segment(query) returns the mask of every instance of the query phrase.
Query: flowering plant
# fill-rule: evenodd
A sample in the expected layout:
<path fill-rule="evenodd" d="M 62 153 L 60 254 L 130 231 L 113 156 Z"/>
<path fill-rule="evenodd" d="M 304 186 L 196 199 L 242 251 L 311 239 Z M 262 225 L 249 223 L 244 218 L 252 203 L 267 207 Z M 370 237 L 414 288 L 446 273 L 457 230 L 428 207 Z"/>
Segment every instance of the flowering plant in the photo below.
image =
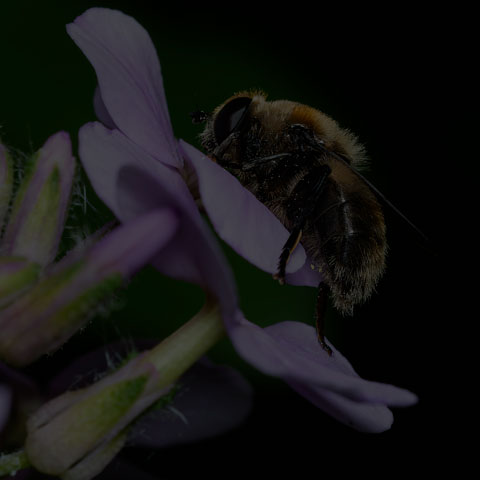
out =
<path fill-rule="evenodd" d="M 152 41 L 145 30 L 132 18 L 118 11 L 94 8 L 88 11 L 67 27 L 68 32 L 95 68 L 99 85 L 95 98 L 96 112 L 101 121 L 85 125 L 80 131 L 80 157 L 97 193 L 123 222 L 158 205 L 177 205 L 186 223 L 167 255 L 158 257 L 154 263 L 160 270 L 172 276 L 200 283 L 218 299 L 225 327 L 237 351 L 248 361 L 265 373 L 283 378 L 299 392 L 340 420 L 361 430 L 381 431 L 389 427 L 392 420 L 391 413 L 384 405 L 409 405 L 417 401 L 414 394 L 392 386 L 361 380 L 345 358 L 333 346 L 334 354 L 331 359 L 317 344 L 312 327 L 296 322 L 284 322 L 263 329 L 246 320 L 239 309 L 231 274 L 209 232 L 201 224 L 201 219 L 186 181 L 193 172 L 197 182 L 203 206 L 219 234 L 241 254 L 261 267 L 274 273 L 278 252 L 289 234 L 277 219 L 230 175 L 189 144 L 175 139 L 169 119 L 160 66 Z M 289 264 L 294 283 L 316 285 L 318 278 L 313 276 L 303 249 L 299 249 L 296 259 Z M 185 257 L 192 259 L 185 265 Z M 235 216 L 230 213 L 235 208 Z"/>
<path fill-rule="evenodd" d="M 416 402 L 416 395 L 397 387 L 361 379 L 344 356 L 332 344 L 333 356 L 328 356 L 318 343 L 313 327 L 296 321 L 282 322 L 262 328 L 247 320 L 240 309 L 233 276 L 216 239 L 199 212 L 197 203 L 201 203 L 218 235 L 243 256 L 262 269 L 274 273 L 278 254 L 289 234 L 278 220 L 231 176 L 190 145 L 174 137 L 167 107 L 160 67 L 153 43 L 147 33 L 133 18 L 114 10 L 95 8 L 87 11 L 67 27 L 68 33 L 94 66 L 99 84 L 94 97 L 95 110 L 100 121 L 84 125 L 79 131 L 79 156 L 95 191 L 126 228 L 143 219 L 150 219 L 151 232 L 130 249 L 125 249 L 126 241 L 119 236 L 109 248 L 136 257 L 145 242 L 152 246 L 147 259 L 165 275 L 200 285 L 206 293 L 207 302 L 200 312 L 170 337 L 89 386 L 64 393 L 48 402 L 30 417 L 23 456 L 40 471 L 68 478 L 94 478 L 120 450 L 140 419 L 159 399 L 170 393 L 178 378 L 226 333 L 240 356 L 263 373 L 285 380 L 294 390 L 338 420 L 360 431 L 379 432 L 389 429 L 394 418 L 387 406 L 408 406 Z M 287 283 L 317 286 L 319 272 L 312 272 L 301 245 L 293 255 L 287 270 Z M 12 393 L 0 389 L 0 401 L 7 405 Z M 96 260 L 109 259 L 108 248 Z"/>

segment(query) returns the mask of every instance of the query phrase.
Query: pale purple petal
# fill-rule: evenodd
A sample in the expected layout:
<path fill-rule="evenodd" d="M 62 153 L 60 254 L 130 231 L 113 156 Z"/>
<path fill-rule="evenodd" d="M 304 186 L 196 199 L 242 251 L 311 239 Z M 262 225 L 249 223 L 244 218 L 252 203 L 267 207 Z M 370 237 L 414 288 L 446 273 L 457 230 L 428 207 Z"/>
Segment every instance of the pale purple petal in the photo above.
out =
<path fill-rule="evenodd" d="M 100 90 L 100 88 L 97 84 L 94 94 L 93 102 L 94 108 L 95 113 L 97 117 L 104 125 L 110 129 L 118 129 L 118 127 L 113 120 L 110 115 L 103 101 Z"/>
<path fill-rule="evenodd" d="M 415 403 L 418 399 L 413 393 L 395 386 L 361 379 L 356 373 L 345 357 L 330 344 L 334 354 L 330 357 L 318 343 L 314 327 L 298 322 L 281 322 L 263 329 L 244 319 L 237 319 L 236 323 L 228 325 L 230 337 L 238 352 L 248 361 L 267 374 L 280 377 L 289 382 L 306 385 L 313 389 L 322 389 L 334 392 L 347 398 L 360 402 L 365 402 L 395 406 L 407 406 Z"/>
<path fill-rule="evenodd" d="M 287 381 L 289 385 L 313 404 L 337 420 L 359 431 L 371 433 L 379 433 L 388 430 L 391 426 L 393 422 L 393 414 L 386 406 L 379 404 L 357 402 L 330 391 L 320 389 L 308 384 L 292 381 Z"/>
<path fill-rule="evenodd" d="M 219 236 L 225 241 L 238 253 L 255 265 L 265 271 L 272 273 L 277 271 L 278 258 L 283 246 L 288 238 L 289 233 L 281 223 L 255 196 L 242 186 L 236 178 L 210 159 L 186 142 L 180 141 L 181 148 L 186 160 L 190 162 L 197 174 L 202 203 Z M 287 266 L 287 272 L 296 272 L 305 262 L 306 256 L 303 248 L 300 244 L 293 254 Z"/>
<path fill-rule="evenodd" d="M 182 161 L 177 152 L 177 146 L 170 121 L 159 62 L 154 45 L 145 29 L 134 19 L 119 11 L 102 8 L 91 8 L 75 19 L 74 23 L 67 25 L 67 32 L 87 57 L 95 69 L 103 101 L 110 116 L 121 131 L 149 153 L 168 165 L 181 166 Z"/>
<path fill-rule="evenodd" d="M 155 175 L 160 175 L 167 170 L 165 167 L 128 139 L 118 130 L 110 130 L 97 122 L 85 124 L 79 131 L 79 155 L 83 166 L 96 193 L 115 214 L 121 221 L 125 219 L 122 211 L 117 204 L 119 196 L 117 195 L 118 173 L 123 166 L 132 165 L 141 167 Z M 174 177 L 172 173 L 171 178 L 179 178 L 177 188 L 181 188 L 181 180 L 178 175 Z"/>
<path fill-rule="evenodd" d="M 186 374 L 179 379 L 179 389 L 174 398 L 172 404 L 163 409 L 155 411 L 144 417 L 134 428 L 131 438 L 132 445 L 153 448 L 160 448 L 174 445 L 194 442 L 222 434 L 236 427 L 246 419 L 252 407 L 252 388 L 240 374 L 231 367 L 216 365 L 204 359 L 191 368 Z"/>
<path fill-rule="evenodd" d="M 161 177 L 154 177 L 151 173 L 136 167 L 126 166 L 119 173 L 119 205 L 123 200 L 128 207 L 129 214 L 136 215 L 157 205 L 166 205 L 173 209 L 177 204 L 177 211 L 180 216 L 180 226 L 175 237 L 156 257 L 152 263 L 158 270 L 168 276 L 201 285 L 206 290 L 217 298 L 220 304 L 224 318 L 232 316 L 237 308 L 237 300 L 236 289 L 232 273 L 221 250 L 215 237 L 201 217 L 191 196 L 182 196 L 171 189 L 177 180 L 173 177 L 172 182 L 168 182 L 173 172 L 164 167 L 169 174 Z M 137 203 L 133 209 L 135 200 Z M 127 211 L 125 207 L 123 214 Z M 174 175 L 179 176 L 175 171 Z"/>
<path fill-rule="evenodd" d="M 204 286 L 219 298 L 225 315 L 230 314 L 236 309 L 236 297 L 233 277 L 215 237 L 199 214 L 197 207 L 183 179 L 177 170 L 156 162 L 144 151 L 118 131 L 110 131 L 98 123 L 84 125 L 80 132 L 80 158 L 96 192 L 121 221 L 127 221 L 153 209 L 161 207 L 169 207 L 176 211 L 180 217 L 180 226 L 174 238 L 155 259 L 154 264 L 158 269 L 167 275 Z"/>
<path fill-rule="evenodd" d="M 309 257 L 307 257 L 305 262 L 302 267 L 298 270 L 292 273 L 287 273 L 285 279 L 287 284 L 301 286 L 305 286 L 318 287 L 321 282 L 322 282 L 323 278 L 320 272 L 316 269 L 312 268 L 312 264 Z"/>
<path fill-rule="evenodd" d="M 107 275 L 113 272 L 119 273 L 127 278 L 133 275 L 144 266 L 163 248 L 170 242 L 179 226 L 179 220 L 171 210 L 165 209 L 160 209 L 147 212 L 118 227 L 108 234 L 92 247 L 85 257 L 85 261 L 95 269 L 98 275 Z"/>

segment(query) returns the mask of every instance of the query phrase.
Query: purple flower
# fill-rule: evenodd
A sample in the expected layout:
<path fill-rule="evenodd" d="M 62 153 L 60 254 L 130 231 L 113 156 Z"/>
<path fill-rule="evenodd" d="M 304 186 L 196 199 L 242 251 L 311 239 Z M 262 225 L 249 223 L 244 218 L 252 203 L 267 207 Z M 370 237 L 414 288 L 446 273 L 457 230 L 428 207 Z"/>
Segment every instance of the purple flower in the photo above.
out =
<path fill-rule="evenodd" d="M 195 175 L 203 204 L 216 230 L 235 250 L 253 263 L 269 272 L 275 272 L 278 253 L 289 234 L 275 217 L 231 176 L 190 145 L 174 138 L 167 108 L 160 68 L 154 47 L 146 31 L 132 18 L 118 11 L 95 8 L 87 11 L 67 27 L 68 32 L 96 69 L 99 86 L 95 96 L 96 112 L 103 124 L 91 123 L 82 127 L 79 135 L 81 160 L 97 193 L 121 221 L 127 221 L 135 215 L 163 206 L 174 209 L 181 218 L 181 225 L 172 243 L 155 258 L 154 265 L 166 274 L 201 284 L 218 298 L 225 327 L 238 353 L 264 373 L 282 378 L 303 396 L 342 422 L 362 431 L 379 432 L 390 428 L 393 416 L 386 406 L 407 406 L 416 402 L 416 396 L 408 391 L 389 385 L 362 380 L 345 358 L 333 347 L 334 354 L 331 358 L 318 344 L 313 327 L 297 322 L 283 322 L 263 329 L 246 320 L 238 307 L 232 276 L 214 239 L 203 223 L 186 183 L 191 173 Z M 318 273 L 311 271 L 303 249 L 297 248 L 287 268 L 287 282 L 318 286 Z"/>

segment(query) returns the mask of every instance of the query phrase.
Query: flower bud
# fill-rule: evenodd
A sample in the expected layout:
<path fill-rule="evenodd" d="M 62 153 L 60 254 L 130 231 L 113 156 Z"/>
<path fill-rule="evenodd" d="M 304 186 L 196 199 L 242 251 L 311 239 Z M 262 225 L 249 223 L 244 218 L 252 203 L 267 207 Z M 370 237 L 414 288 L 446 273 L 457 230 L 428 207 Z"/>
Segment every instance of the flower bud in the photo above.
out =
<path fill-rule="evenodd" d="M 41 472 L 69 479 L 81 478 L 87 480 L 100 472 L 124 444 L 126 429 L 133 420 L 168 391 L 170 387 L 158 389 L 159 373 L 150 362 L 145 361 L 144 355 L 140 355 L 115 372 L 86 388 L 66 393 L 42 406 L 29 420 L 27 426 L 28 433 L 25 449 L 30 462 Z"/>
<path fill-rule="evenodd" d="M 47 265 L 54 260 L 63 229 L 70 198 L 72 182 L 75 169 L 75 160 L 72 156 L 70 139 L 67 133 L 61 132 L 51 136 L 44 145 L 35 155 L 27 170 L 13 202 L 11 215 L 7 224 L 3 241 L 3 249 L 6 254 L 24 257 L 43 266 Z"/>
<path fill-rule="evenodd" d="M 20 257 L 0 257 L 0 309 L 7 305 L 34 283 L 37 279 L 40 268 L 38 265 Z"/>

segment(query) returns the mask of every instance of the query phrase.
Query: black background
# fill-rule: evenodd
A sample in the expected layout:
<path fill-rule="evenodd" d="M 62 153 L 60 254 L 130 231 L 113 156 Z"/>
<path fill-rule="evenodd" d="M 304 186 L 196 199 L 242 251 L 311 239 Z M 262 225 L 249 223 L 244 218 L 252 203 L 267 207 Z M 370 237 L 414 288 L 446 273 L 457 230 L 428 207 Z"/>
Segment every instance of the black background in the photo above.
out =
<path fill-rule="evenodd" d="M 405 4 L 369 10 L 344 6 L 330 10 L 324 5 L 293 3 L 271 6 L 234 4 L 222 8 L 199 3 L 195 6 L 113 1 L 109 2 L 20 2 L 2 4 L 0 18 L 0 134 L 4 142 L 26 151 L 37 150 L 48 136 L 61 129 L 69 131 L 76 145 L 76 130 L 94 117 L 91 102 L 95 79 L 92 67 L 65 33 L 64 25 L 91 6 L 118 8 L 135 17 L 149 31 L 159 54 L 175 134 L 196 145 L 197 126 L 191 126 L 188 111 L 212 108 L 236 91 L 253 87 L 263 88 L 271 98 L 286 98 L 314 106 L 335 118 L 341 125 L 354 131 L 366 146 L 372 163 L 368 178 L 430 238 L 428 246 L 393 212 L 385 210 L 390 248 L 387 273 L 376 294 L 349 319 L 329 311 L 328 335 L 363 377 L 402 386 L 418 394 L 420 401 L 415 407 L 396 411 L 393 429 L 380 435 L 364 435 L 340 425 L 276 380 L 264 378 L 238 358 L 226 339 L 210 353 L 215 362 L 227 361 L 242 370 L 256 387 L 256 405 L 249 422 L 228 435 L 186 447 L 150 452 L 128 449 L 124 456 L 159 478 L 187 478 L 196 472 L 207 472 L 213 479 L 234 473 L 267 476 L 340 474 L 351 468 L 362 473 L 402 471 L 430 472 L 447 467 L 454 438 L 446 432 L 457 419 L 451 401 L 459 375 L 455 362 L 462 354 L 462 335 L 469 328 L 456 305 L 463 303 L 453 288 L 458 283 L 461 252 L 458 242 L 470 228 L 461 222 L 471 187 L 466 187 L 475 174 L 467 139 L 474 133 L 475 112 L 460 113 L 459 106 L 464 107 L 471 63 L 468 12 L 411 9 Z M 201 293 L 194 287 L 167 280 L 148 269 L 133 281 L 123 309 L 110 318 L 95 322 L 56 355 L 27 370 L 40 377 L 59 367 L 71 352 L 80 352 L 118 335 L 164 336 L 190 317 L 201 304 Z M 235 272 L 243 308 L 248 318 L 262 325 L 285 319 L 310 322 L 315 291 L 305 288 L 279 286 L 225 248 Z M 159 303 L 158 288 L 166 294 Z"/>

